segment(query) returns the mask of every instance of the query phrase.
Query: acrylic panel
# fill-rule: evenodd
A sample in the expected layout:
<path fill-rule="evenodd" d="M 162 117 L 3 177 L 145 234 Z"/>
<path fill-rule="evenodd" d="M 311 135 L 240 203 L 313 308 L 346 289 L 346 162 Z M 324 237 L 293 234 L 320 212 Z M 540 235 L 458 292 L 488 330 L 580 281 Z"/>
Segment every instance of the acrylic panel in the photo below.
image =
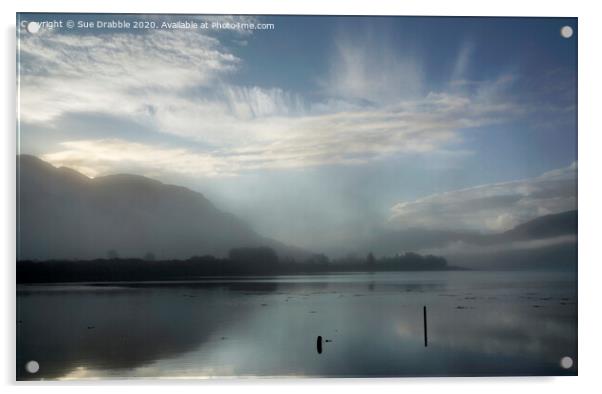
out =
<path fill-rule="evenodd" d="M 62 14 L 22 13 L 17 14 L 17 275 L 16 368 L 18 380 L 245 377 L 380 377 L 577 375 L 577 18 L 239 15 Z"/>

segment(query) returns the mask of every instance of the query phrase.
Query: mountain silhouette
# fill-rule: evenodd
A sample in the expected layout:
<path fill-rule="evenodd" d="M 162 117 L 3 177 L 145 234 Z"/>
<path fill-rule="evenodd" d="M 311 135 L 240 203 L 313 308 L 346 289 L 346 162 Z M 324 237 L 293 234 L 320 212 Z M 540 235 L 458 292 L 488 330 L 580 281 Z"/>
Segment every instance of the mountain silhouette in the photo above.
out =
<path fill-rule="evenodd" d="M 105 257 L 109 254 L 122 257 L 140 257 L 151 254 L 159 259 L 176 258 L 186 258 L 196 255 L 226 256 L 229 250 L 236 247 L 268 246 L 272 248 L 282 257 L 295 257 L 306 252 L 259 235 L 244 222 L 231 214 L 219 210 L 201 194 L 186 188 L 167 184 L 141 176 L 124 174 L 104 176 L 91 179 L 76 171 L 68 168 L 57 168 L 35 156 L 21 155 L 17 157 L 18 173 L 18 240 L 17 255 L 19 260 L 32 259 L 89 259 Z"/>
<path fill-rule="evenodd" d="M 578 217 L 577 210 L 573 210 L 555 214 L 551 214 L 539 217 L 519 225 L 512 229 L 505 232 L 499 235 L 504 239 L 523 240 L 543 239 L 553 237 L 557 237 L 565 235 L 576 235 L 577 231 Z"/>
<path fill-rule="evenodd" d="M 311 256 L 308 252 L 262 236 L 237 217 L 218 209 L 200 193 L 183 187 L 165 184 L 143 176 L 121 174 L 89 178 L 75 170 L 63 167 L 57 168 L 35 156 L 19 155 L 18 160 L 18 260 L 32 260 L 67 259 L 82 260 L 106 257 L 137 257 L 150 256 L 154 259 L 186 259 L 192 256 L 212 255 L 218 257 L 226 257 L 231 249 L 249 247 L 268 247 L 273 249 L 281 260 L 303 260 Z M 505 232 L 489 234 L 463 230 L 427 229 L 377 229 L 366 239 L 348 243 L 346 250 L 364 256 L 371 251 L 378 256 L 392 256 L 406 252 L 430 253 L 446 257 L 453 265 L 476 268 L 570 268 L 575 266 L 577 259 L 577 210 L 537 217 Z"/>

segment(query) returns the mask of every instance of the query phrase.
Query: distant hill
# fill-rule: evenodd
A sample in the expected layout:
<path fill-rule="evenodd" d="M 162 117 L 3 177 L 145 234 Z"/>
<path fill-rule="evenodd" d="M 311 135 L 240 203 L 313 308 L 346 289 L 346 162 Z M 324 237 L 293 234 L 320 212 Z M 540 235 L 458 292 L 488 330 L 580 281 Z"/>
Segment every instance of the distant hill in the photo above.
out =
<path fill-rule="evenodd" d="M 104 257 L 109 253 L 123 257 L 141 257 L 149 253 L 159 258 L 186 258 L 196 255 L 226 256 L 230 248 L 250 246 L 267 246 L 273 248 L 281 256 L 299 257 L 308 253 L 261 236 L 255 232 L 244 222 L 231 214 L 220 211 L 201 194 L 183 187 L 169 185 L 141 176 L 123 174 L 99 177 L 91 179 L 71 169 L 55 167 L 34 156 L 21 155 L 17 157 L 18 173 L 18 259 L 90 259 Z"/>
<path fill-rule="evenodd" d="M 576 210 L 542 216 L 517 226 L 516 227 L 501 234 L 500 237 L 505 239 L 520 240 L 526 240 L 541 239 L 573 234 L 577 234 L 578 214 Z"/>
<path fill-rule="evenodd" d="M 414 251 L 422 253 L 432 253 L 446 257 L 451 264 L 464 267 L 480 268 L 513 269 L 521 268 L 528 269 L 537 268 L 572 269 L 577 264 L 577 210 L 545 215 L 526 222 L 502 233 L 484 234 L 478 232 L 422 229 L 383 230 L 375 231 L 373 236 L 356 250 L 360 255 L 370 251 L 378 255 L 391 255 L 408 251 Z"/>

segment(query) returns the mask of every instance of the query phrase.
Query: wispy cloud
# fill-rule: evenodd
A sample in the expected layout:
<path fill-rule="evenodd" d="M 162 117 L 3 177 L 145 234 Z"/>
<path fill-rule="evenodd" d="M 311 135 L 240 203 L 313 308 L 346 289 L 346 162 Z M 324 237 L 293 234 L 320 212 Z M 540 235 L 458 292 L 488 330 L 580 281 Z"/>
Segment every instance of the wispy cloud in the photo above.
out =
<path fill-rule="evenodd" d="M 208 176 L 229 174 L 230 169 L 227 162 L 209 154 L 193 153 L 183 148 L 162 148 L 146 144 L 116 139 L 91 140 L 69 141 L 61 143 L 64 150 L 42 155 L 42 159 L 46 160 L 58 166 L 65 166 L 76 170 L 90 177 L 112 173 L 117 169 L 147 175 L 164 173 L 166 168 L 175 173 L 188 175 L 203 174 Z"/>
<path fill-rule="evenodd" d="M 423 66 L 420 61 L 419 57 L 409 54 L 402 55 L 396 51 L 391 51 L 392 46 L 381 37 L 375 38 L 367 34 L 363 40 L 353 41 L 347 36 L 338 37 L 330 64 L 330 71 L 327 79 L 321 81 L 322 88 L 328 95 L 351 101 L 366 101 L 373 104 L 379 104 L 396 102 L 400 100 L 419 96 L 424 93 L 423 79 L 424 80 Z"/>
<path fill-rule="evenodd" d="M 539 216 L 570 210 L 577 208 L 576 184 L 577 180 L 577 164 L 574 163 L 568 167 L 545 173 L 535 178 L 485 185 L 428 196 L 417 200 L 399 203 L 392 207 L 391 226 L 409 228 L 413 227 L 443 229 L 466 229 L 482 231 L 503 231 Z"/>
<path fill-rule="evenodd" d="M 431 94 L 422 100 L 408 102 L 378 110 L 361 110 L 320 115 L 254 117 L 248 113 L 242 118 L 221 116 L 212 118 L 214 123 L 197 128 L 207 137 L 199 140 L 212 143 L 216 148 L 200 151 L 189 148 L 173 148 L 117 139 L 64 141 L 59 145 L 64 149 L 42 156 L 53 164 L 86 169 L 88 175 L 96 175 L 128 168 L 135 164 L 136 169 L 148 168 L 154 171 L 203 176 L 232 175 L 251 170 L 281 168 L 295 168 L 331 164 L 357 164 L 396 154 L 421 154 L 445 151 L 447 145 L 459 142 L 460 137 L 457 130 L 495 122 L 504 108 L 481 106 L 465 98 L 453 97 L 442 94 Z M 176 113 L 191 115 L 185 110 L 191 109 L 184 101 Z M 245 101 L 249 107 L 244 112 L 252 111 L 252 105 Z M 268 110 L 277 110 L 268 105 Z"/>
<path fill-rule="evenodd" d="M 83 169 L 90 175 L 121 171 L 130 166 L 204 176 L 230 175 L 262 168 L 292 168 L 330 164 L 356 164 L 396 154 L 444 152 L 456 148 L 462 139 L 461 130 L 496 123 L 522 111 L 511 103 L 490 95 L 472 95 L 461 92 L 423 92 L 420 64 L 415 57 L 389 53 L 384 46 L 339 44 L 332 65 L 332 71 L 323 87 L 329 94 L 318 102 L 277 87 L 241 86 L 229 82 L 229 76 L 244 66 L 243 60 L 214 36 L 178 31 L 154 31 L 143 34 L 119 33 L 80 36 L 48 32 L 24 37 L 21 46 L 23 60 L 20 80 L 21 116 L 24 121 L 51 127 L 58 118 L 79 113 L 93 113 L 120 116 L 144 125 L 152 131 L 175 136 L 206 147 L 202 150 L 185 146 L 154 145 L 142 137 L 135 141 L 122 138 L 57 141 L 61 149 L 43 155 L 51 163 Z M 483 87 L 497 88 L 500 81 L 493 81 Z"/>
<path fill-rule="evenodd" d="M 139 118 L 147 115 L 157 96 L 185 91 L 190 87 L 207 86 L 225 73 L 233 71 L 241 60 L 224 50 L 217 39 L 208 36 L 177 31 L 159 31 L 146 34 L 121 33 L 79 36 L 61 34 L 50 31 L 24 37 L 21 43 L 22 58 L 19 89 L 21 115 L 25 121 L 48 122 L 65 113 L 81 111 L 133 115 Z"/>

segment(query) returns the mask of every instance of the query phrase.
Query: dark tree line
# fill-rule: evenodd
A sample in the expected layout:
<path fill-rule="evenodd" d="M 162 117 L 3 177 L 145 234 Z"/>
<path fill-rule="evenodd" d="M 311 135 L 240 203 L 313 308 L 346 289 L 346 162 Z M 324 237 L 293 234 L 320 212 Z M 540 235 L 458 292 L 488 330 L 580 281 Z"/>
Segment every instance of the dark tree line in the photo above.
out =
<path fill-rule="evenodd" d="M 326 255 L 314 255 L 299 263 L 291 259 L 280 261 L 274 250 L 266 247 L 257 248 L 240 248 L 232 249 L 227 258 L 217 258 L 213 256 L 194 256 L 186 260 L 156 260 L 154 255 L 149 253 L 143 259 L 115 257 L 116 253 L 111 253 L 111 258 L 82 261 L 69 260 L 21 261 L 17 263 L 17 283 L 85 282 L 108 281 L 140 281 L 185 280 L 203 276 L 230 276 L 323 273 L 327 272 L 441 270 L 452 269 L 443 257 L 410 253 L 377 259 L 371 252 L 365 259 L 353 258 L 341 259 L 331 262 Z"/>

